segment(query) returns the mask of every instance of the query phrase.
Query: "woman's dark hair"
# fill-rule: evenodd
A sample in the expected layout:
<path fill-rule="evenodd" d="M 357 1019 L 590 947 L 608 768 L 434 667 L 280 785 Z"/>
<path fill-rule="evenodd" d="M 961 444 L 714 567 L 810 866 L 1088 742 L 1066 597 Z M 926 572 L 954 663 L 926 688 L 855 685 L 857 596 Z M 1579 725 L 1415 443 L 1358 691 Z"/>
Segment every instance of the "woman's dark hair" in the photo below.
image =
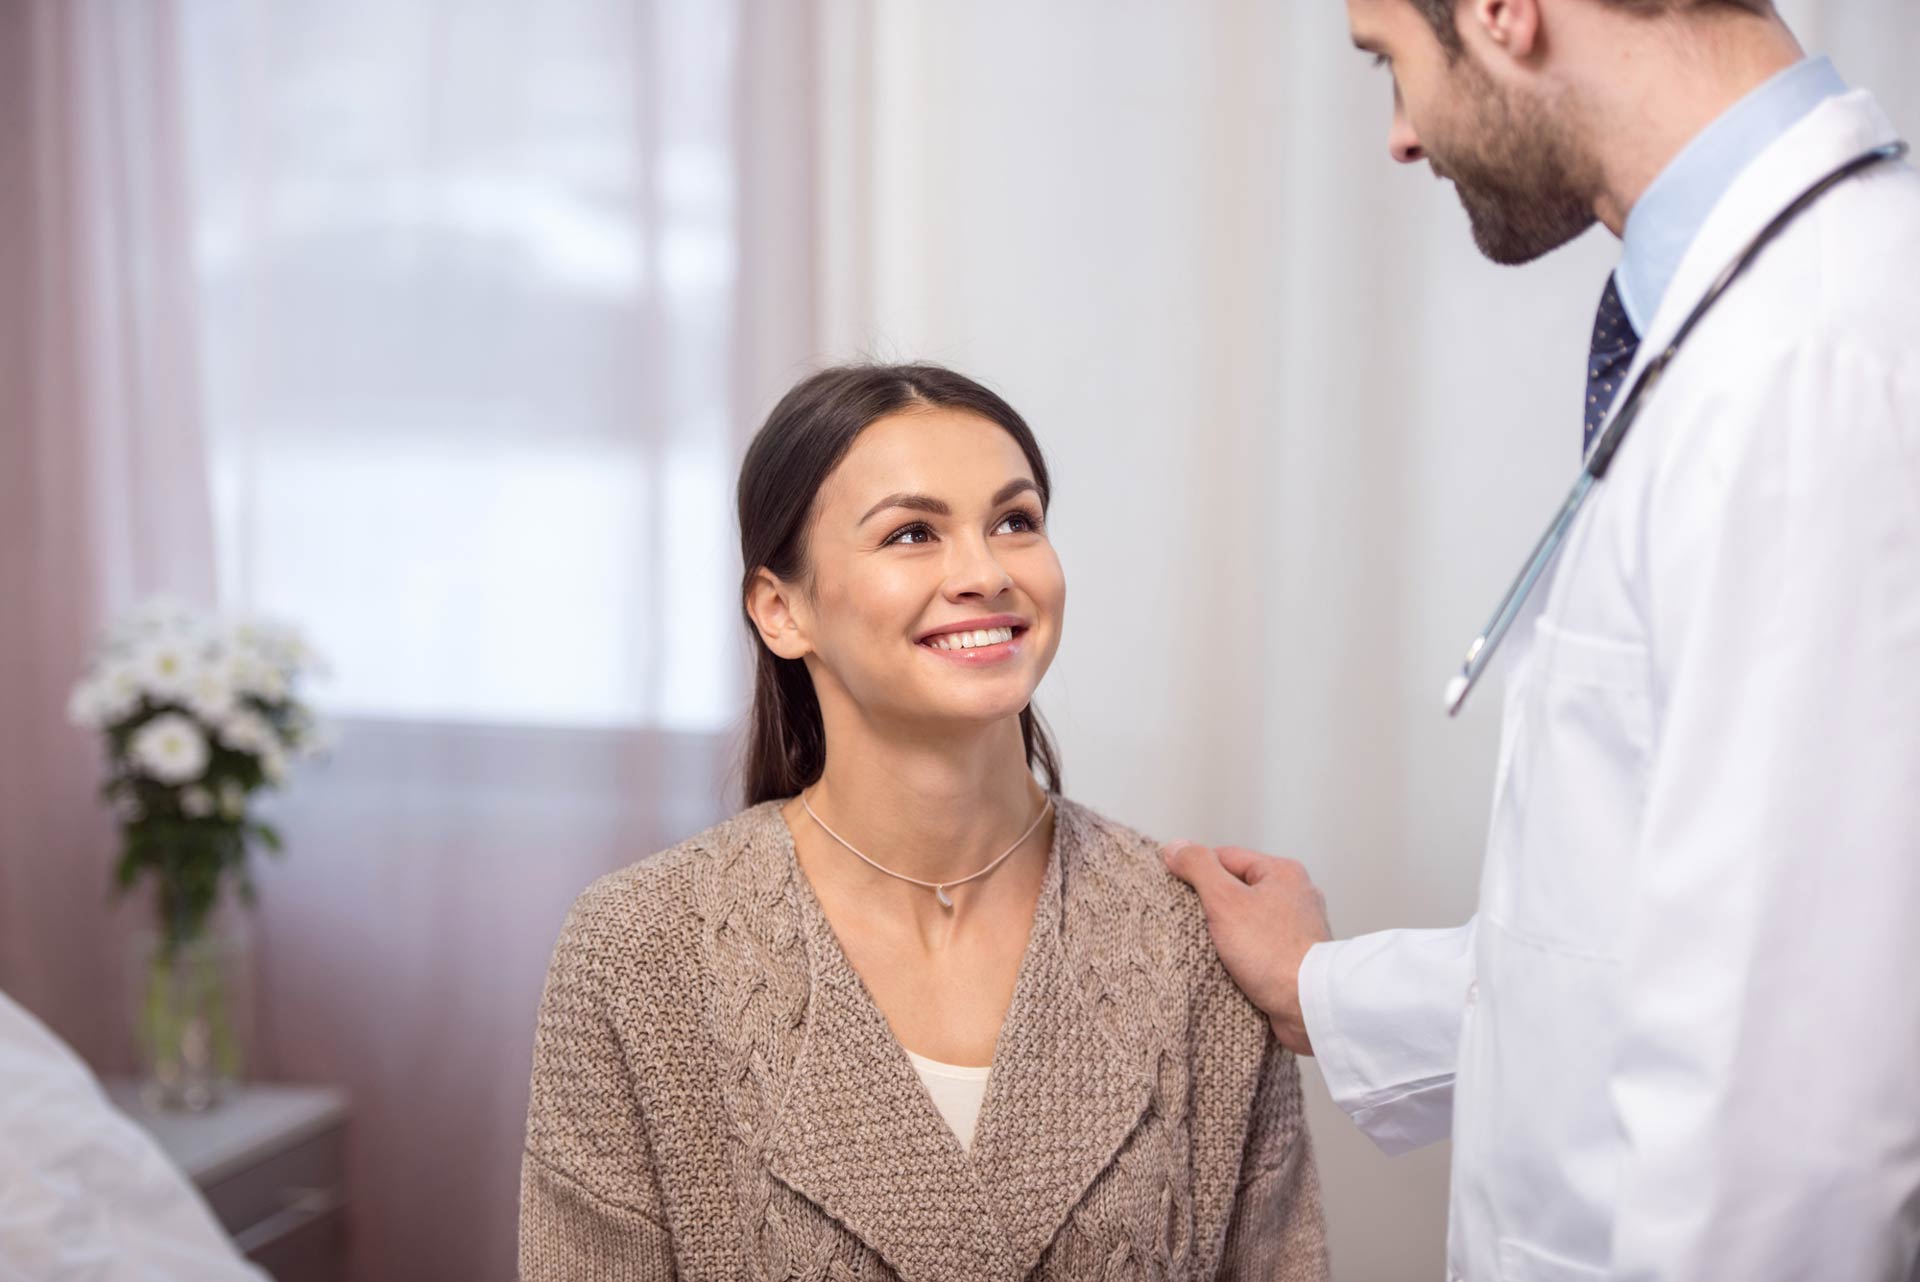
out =
<path fill-rule="evenodd" d="M 757 571 L 763 567 L 787 583 L 801 583 L 807 575 L 807 533 L 817 494 L 863 430 L 885 416 L 917 406 L 963 409 L 997 424 L 1013 438 L 1030 464 L 1044 513 L 1051 500 L 1050 478 L 1039 445 L 1022 417 L 1002 397 L 959 373 L 931 364 L 833 366 L 804 379 L 783 397 L 754 438 L 743 461 L 736 491 L 743 563 L 742 608 L 756 652 L 755 689 L 744 762 L 746 805 L 793 796 L 817 780 L 825 765 L 825 734 L 818 698 L 804 660 L 778 658 L 762 644 L 745 603 Z M 1047 790 L 1058 793 L 1063 786 L 1058 755 L 1036 710 L 1030 705 L 1019 714 L 1028 767 L 1042 772 Z"/>

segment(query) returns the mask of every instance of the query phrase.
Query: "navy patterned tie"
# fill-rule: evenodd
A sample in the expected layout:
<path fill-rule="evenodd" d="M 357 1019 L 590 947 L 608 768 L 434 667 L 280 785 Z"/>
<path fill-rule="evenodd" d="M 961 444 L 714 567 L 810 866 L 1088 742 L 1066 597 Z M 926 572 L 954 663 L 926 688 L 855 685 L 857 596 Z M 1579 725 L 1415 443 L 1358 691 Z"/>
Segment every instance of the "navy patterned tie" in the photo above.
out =
<path fill-rule="evenodd" d="M 1588 372 L 1582 456 L 1588 452 L 1624 382 L 1632 364 L 1640 339 L 1625 311 L 1614 277 L 1610 276 L 1598 308 L 1593 333 Z"/>

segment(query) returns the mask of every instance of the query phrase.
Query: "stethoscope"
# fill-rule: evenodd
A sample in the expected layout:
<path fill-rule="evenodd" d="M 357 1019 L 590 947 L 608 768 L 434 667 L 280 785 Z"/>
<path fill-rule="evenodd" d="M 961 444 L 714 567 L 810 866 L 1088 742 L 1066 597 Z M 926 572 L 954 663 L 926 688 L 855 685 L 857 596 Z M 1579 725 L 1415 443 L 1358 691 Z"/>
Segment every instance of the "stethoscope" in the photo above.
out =
<path fill-rule="evenodd" d="M 1457 714 L 1544 572 L 1555 558 L 1571 526 L 1597 483 L 1605 478 L 1612 461 L 1649 396 L 1691 332 L 1733 284 L 1787 226 L 1834 187 L 1873 165 L 1902 159 L 1910 149 L 1905 141 L 1881 145 L 1852 159 L 1828 174 L 1777 215 L 1715 280 L 1664 350 L 1648 361 L 1589 454 L 1579 478 L 1555 518 L 1481 634 L 1470 644 L 1461 673 L 1450 680 L 1444 695 L 1448 716 Z"/>

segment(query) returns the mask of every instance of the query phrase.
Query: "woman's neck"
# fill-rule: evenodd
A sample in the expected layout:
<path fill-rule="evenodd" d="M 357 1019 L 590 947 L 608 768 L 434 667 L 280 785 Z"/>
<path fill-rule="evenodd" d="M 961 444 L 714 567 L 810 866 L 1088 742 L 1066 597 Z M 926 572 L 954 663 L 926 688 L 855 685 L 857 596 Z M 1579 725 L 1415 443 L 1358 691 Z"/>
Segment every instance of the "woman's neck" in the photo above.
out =
<path fill-rule="evenodd" d="M 930 737 L 923 727 L 895 734 L 871 726 L 828 728 L 828 754 L 822 777 L 806 794 L 807 801 L 825 823 L 868 858 L 899 874 L 930 882 L 951 881 L 979 871 L 1031 827 L 1044 799 L 1027 766 L 1019 722 L 1011 718 L 977 730 Z M 870 875 L 919 896 L 928 892 L 861 866 L 854 876 Z"/>

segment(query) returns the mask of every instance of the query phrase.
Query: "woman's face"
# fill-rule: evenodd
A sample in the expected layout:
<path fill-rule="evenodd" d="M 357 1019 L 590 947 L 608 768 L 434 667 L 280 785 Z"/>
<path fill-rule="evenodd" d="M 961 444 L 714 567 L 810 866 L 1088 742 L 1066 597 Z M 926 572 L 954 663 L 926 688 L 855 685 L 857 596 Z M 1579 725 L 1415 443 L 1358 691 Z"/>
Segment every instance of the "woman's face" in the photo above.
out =
<path fill-rule="evenodd" d="M 1064 574 L 1044 527 L 1040 496 L 1025 456 L 1011 434 L 989 420 L 964 410 L 918 407 L 880 419 L 863 431 L 817 496 L 808 545 L 810 581 L 802 591 L 784 593 L 791 624 L 782 635 L 795 650 L 775 649 L 785 657 L 806 657 L 824 705 L 838 693 L 875 720 L 987 722 L 1016 715 L 1027 706 L 1057 651 L 1065 598 Z"/>

